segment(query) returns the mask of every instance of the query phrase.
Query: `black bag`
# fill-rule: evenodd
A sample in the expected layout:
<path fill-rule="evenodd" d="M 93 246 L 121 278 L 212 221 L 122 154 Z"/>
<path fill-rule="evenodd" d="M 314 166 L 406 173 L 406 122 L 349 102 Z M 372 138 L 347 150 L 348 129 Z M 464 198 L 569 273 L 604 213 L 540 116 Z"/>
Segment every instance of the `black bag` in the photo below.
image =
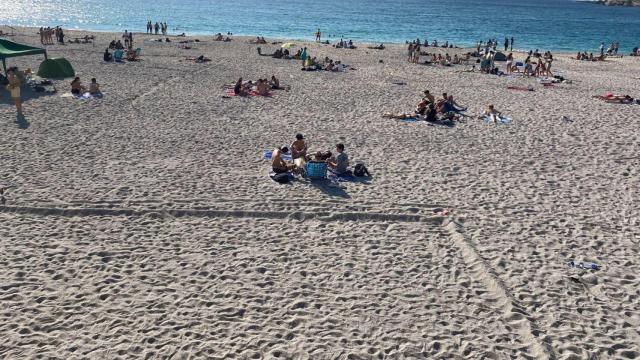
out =
<path fill-rule="evenodd" d="M 286 184 L 290 182 L 291 180 L 288 173 L 278 173 L 280 174 L 275 174 L 271 176 L 272 179 L 277 182 L 281 184 Z"/>
<path fill-rule="evenodd" d="M 365 176 L 370 177 L 370 173 L 369 173 L 367 168 L 361 163 L 357 163 L 359 164 L 356 164 L 353 171 L 353 175 L 357 177 L 363 177 Z"/>

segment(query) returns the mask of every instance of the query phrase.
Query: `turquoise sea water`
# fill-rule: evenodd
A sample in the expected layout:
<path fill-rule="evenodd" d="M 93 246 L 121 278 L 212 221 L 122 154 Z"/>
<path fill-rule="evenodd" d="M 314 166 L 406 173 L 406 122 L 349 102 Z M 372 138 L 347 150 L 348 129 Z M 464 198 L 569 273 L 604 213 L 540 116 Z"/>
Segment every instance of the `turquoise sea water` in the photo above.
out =
<path fill-rule="evenodd" d="M 402 43 L 414 38 L 446 40 L 457 45 L 472 45 L 480 39 L 497 38 L 500 45 L 506 36 L 515 37 L 515 49 L 583 50 L 595 51 L 601 42 L 619 41 L 626 54 L 633 46 L 640 46 L 640 8 L 612 7 L 568 0 L 301 0 L 76 0 L 1 0 L 0 24 L 32 26 L 51 26 L 60 25 L 66 28 L 105 31 L 129 31 L 144 32 L 147 20 L 168 22 L 171 32 L 201 35 L 229 31 L 238 35 L 260 35 L 270 38 L 312 39 L 316 28 L 320 26 L 325 39 L 330 34 L 333 41 L 342 37 L 357 41 Z"/>

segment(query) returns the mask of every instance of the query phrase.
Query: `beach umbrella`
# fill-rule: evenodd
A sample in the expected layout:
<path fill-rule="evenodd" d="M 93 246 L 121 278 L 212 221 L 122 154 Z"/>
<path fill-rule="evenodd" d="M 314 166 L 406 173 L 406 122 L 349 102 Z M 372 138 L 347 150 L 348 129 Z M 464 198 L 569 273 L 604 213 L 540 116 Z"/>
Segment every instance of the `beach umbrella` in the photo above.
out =
<path fill-rule="evenodd" d="M 295 44 L 291 42 L 286 42 L 288 43 L 285 43 L 280 47 L 285 48 L 291 48 L 295 46 Z"/>

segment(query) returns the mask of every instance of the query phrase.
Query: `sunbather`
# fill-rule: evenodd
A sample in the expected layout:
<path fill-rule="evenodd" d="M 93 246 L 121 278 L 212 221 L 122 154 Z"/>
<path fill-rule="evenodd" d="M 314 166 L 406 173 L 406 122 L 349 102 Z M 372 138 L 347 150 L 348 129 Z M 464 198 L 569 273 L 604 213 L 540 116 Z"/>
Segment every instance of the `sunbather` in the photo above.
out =
<path fill-rule="evenodd" d="M 280 85 L 279 80 L 274 76 L 276 75 L 272 75 L 270 83 L 272 89 L 280 89 Z"/>
<path fill-rule="evenodd" d="M 495 109 L 493 105 L 488 105 L 488 106 L 483 113 L 481 117 L 485 117 L 488 116 L 496 125 L 502 113 Z"/>
<path fill-rule="evenodd" d="M 382 115 L 382 117 L 386 118 L 395 119 L 413 119 L 419 116 L 415 113 L 393 113 L 387 112 Z"/>
<path fill-rule="evenodd" d="M 275 149 L 272 153 L 272 170 L 277 174 L 281 173 L 285 173 L 295 169 L 297 167 L 293 164 L 287 164 L 282 157 L 283 154 L 288 154 L 289 150 L 286 146 L 279 148 Z"/>
<path fill-rule="evenodd" d="M 259 79 L 256 86 L 256 90 L 258 94 L 264 96 L 268 95 L 269 85 L 267 80 L 265 79 Z"/>
<path fill-rule="evenodd" d="M 89 93 L 92 95 L 101 95 L 100 86 L 97 82 L 96 78 L 92 78 L 91 81 L 89 88 Z"/>
<path fill-rule="evenodd" d="M 296 140 L 292 143 L 291 147 L 291 151 L 292 157 L 294 160 L 301 157 L 306 159 L 307 153 L 307 145 L 304 139 L 304 137 L 301 133 L 297 133 L 299 134 L 296 134 Z"/>
<path fill-rule="evenodd" d="M 604 95 L 597 95 L 593 96 L 593 97 L 604 101 L 610 103 L 631 104 L 634 103 L 634 98 L 628 95 L 622 95 L 606 94 Z"/>
<path fill-rule="evenodd" d="M 71 83 L 71 93 L 74 95 L 80 95 L 85 92 L 86 92 L 86 88 L 82 85 L 79 77 L 75 77 L 73 81 Z"/>
<path fill-rule="evenodd" d="M 248 93 L 244 87 L 242 78 L 239 78 L 234 87 L 234 94 L 238 96 L 246 96 Z"/>

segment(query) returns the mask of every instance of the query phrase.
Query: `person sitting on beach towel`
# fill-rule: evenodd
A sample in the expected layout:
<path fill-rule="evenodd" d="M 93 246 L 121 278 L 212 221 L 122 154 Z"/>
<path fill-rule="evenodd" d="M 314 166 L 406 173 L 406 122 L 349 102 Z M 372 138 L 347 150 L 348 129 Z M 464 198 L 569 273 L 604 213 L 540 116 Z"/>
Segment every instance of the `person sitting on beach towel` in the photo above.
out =
<path fill-rule="evenodd" d="M 291 145 L 291 149 L 292 159 L 294 160 L 298 158 L 302 158 L 306 159 L 307 157 L 307 150 L 308 150 L 306 142 L 305 142 L 303 134 L 299 133 L 297 134 L 296 135 L 296 139 Z"/>
<path fill-rule="evenodd" d="M 288 164 L 283 160 L 282 155 L 288 153 L 289 149 L 285 146 L 280 148 L 275 149 L 272 153 L 272 169 L 275 174 L 285 173 L 295 169 L 297 167 L 293 164 Z"/>
<path fill-rule="evenodd" d="M 71 93 L 74 95 L 80 95 L 86 92 L 86 88 L 82 85 L 79 77 L 75 77 L 73 81 L 71 83 Z"/>
<path fill-rule="evenodd" d="M 257 94 L 262 96 L 266 96 L 270 93 L 268 91 L 270 87 L 269 86 L 268 81 L 265 79 L 259 79 L 256 86 L 256 90 Z"/>
<path fill-rule="evenodd" d="M 91 81 L 89 88 L 89 93 L 92 95 L 97 96 L 101 96 L 102 94 L 100 90 L 100 86 L 97 82 L 96 78 L 92 78 Z"/>
<path fill-rule="evenodd" d="M 270 83 L 272 89 L 281 89 L 280 86 L 279 80 L 274 76 L 276 75 L 272 75 Z"/>
<path fill-rule="evenodd" d="M 495 109 L 493 105 L 488 105 L 488 106 L 485 110 L 481 116 L 482 117 L 488 117 L 496 124 L 497 124 L 501 115 L 501 112 L 496 109 Z"/>
<path fill-rule="evenodd" d="M 249 92 L 248 92 L 243 84 L 242 78 L 243 77 L 239 78 L 234 87 L 234 89 L 233 91 L 236 96 L 244 96 L 248 95 Z"/>
<path fill-rule="evenodd" d="M 336 150 L 338 154 L 335 158 L 330 158 L 327 162 L 328 167 L 334 170 L 338 174 L 342 175 L 343 174 L 349 174 L 348 165 L 349 167 L 349 161 L 348 156 L 345 151 L 345 145 L 339 142 L 336 146 Z"/>

